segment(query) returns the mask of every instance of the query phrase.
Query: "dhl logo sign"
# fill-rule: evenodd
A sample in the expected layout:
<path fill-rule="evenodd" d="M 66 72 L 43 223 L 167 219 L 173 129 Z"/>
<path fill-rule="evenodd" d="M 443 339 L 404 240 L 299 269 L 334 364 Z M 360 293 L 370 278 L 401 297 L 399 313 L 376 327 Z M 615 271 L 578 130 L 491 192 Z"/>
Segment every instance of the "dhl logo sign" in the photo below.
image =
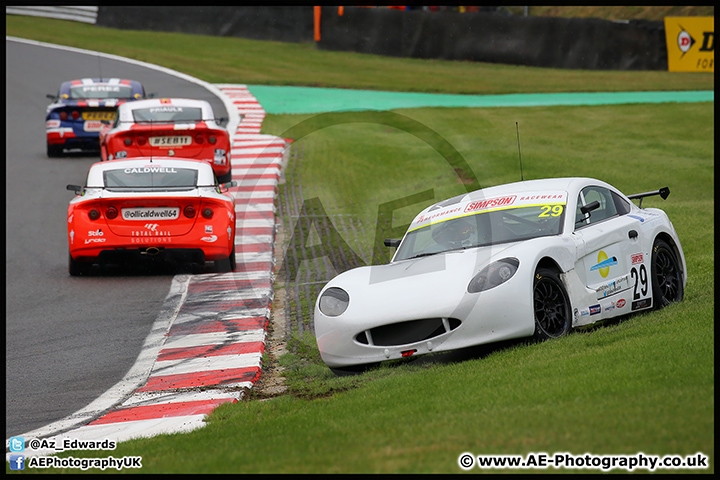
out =
<path fill-rule="evenodd" d="M 714 17 L 668 17 L 664 18 L 668 59 L 668 70 L 679 72 L 714 72 Z"/>

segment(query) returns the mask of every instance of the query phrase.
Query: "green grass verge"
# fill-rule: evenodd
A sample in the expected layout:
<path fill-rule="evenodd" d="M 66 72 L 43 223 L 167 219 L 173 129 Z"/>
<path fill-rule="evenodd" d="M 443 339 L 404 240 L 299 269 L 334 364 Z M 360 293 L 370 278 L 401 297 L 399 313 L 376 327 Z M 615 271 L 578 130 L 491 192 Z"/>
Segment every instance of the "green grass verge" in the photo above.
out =
<path fill-rule="evenodd" d="M 120 443 L 112 456 L 142 455 L 143 473 L 460 473 L 457 461 L 459 454 L 521 454 L 533 453 L 691 455 L 701 451 L 710 457 L 709 473 L 714 471 L 714 109 L 713 103 L 582 107 L 543 107 L 519 109 L 424 109 L 400 111 L 455 147 L 483 186 L 519 180 L 514 122 L 520 123 L 525 178 L 584 175 L 604 179 L 629 194 L 669 186 L 672 193 L 665 202 L 654 196 L 643 204 L 666 209 L 674 223 L 684 247 L 689 274 L 685 300 L 662 311 L 646 313 L 575 333 L 558 341 L 540 343 L 518 342 L 464 351 L 459 357 L 436 356 L 411 362 L 395 362 L 354 377 L 335 377 L 320 363 L 312 336 L 295 337 L 296 352 L 277 359 L 287 370 L 289 393 L 263 401 L 251 396 L 237 404 L 220 406 L 210 417 L 206 428 L 186 434 L 166 435 Z M 305 198 L 319 197 L 327 211 L 353 213 L 375 223 L 377 205 L 433 187 L 436 200 L 460 193 L 466 188 L 435 146 L 429 145 L 410 132 L 363 118 L 366 122 L 323 127 L 303 137 L 294 148 L 303 144 L 305 158 L 300 173 Z M 287 115 L 266 117 L 263 132 L 281 134 L 314 117 Z M 423 206 L 400 211 L 393 222 L 400 225 Z M 60 456 L 97 457 L 99 452 L 65 452 Z M 351 67 L 347 66 L 346 86 L 358 86 Z M 566 72 L 559 71 L 555 88 L 562 91 Z M 395 84 L 390 80 L 382 89 L 401 89 L 402 75 Z M 221 75 L 210 81 L 227 82 L 242 81 Z M 98 35 L 93 36 L 98 44 L 113 44 Z M 337 118 L 353 122 L 352 112 Z M 646 72 L 632 72 L 632 76 L 644 77 Z"/>

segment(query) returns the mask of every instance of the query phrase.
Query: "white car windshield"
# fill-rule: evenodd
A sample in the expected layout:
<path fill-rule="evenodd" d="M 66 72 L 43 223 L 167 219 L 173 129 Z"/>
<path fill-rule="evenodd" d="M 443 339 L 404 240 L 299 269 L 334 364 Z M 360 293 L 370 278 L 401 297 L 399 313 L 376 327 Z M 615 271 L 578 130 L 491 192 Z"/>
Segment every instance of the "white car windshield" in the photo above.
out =
<path fill-rule="evenodd" d="M 565 212 L 565 203 L 548 203 L 486 210 L 475 213 L 465 214 L 444 220 L 433 222 L 413 229 L 412 225 L 399 248 L 395 260 L 401 260 L 455 250 L 527 240 L 538 237 L 561 234 Z"/>
<path fill-rule="evenodd" d="M 135 123 L 147 122 L 198 122 L 203 121 L 201 108 L 176 106 L 172 105 L 163 105 L 154 107 L 134 109 L 132 112 Z"/>
<path fill-rule="evenodd" d="M 132 98 L 132 87 L 123 85 L 109 85 L 97 84 L 95 85 L 87 85 L 75 86 L 70 88 L 70 99 L 101 99 Z"/>
<path fill-rule="evenodd" d="M 194 169 L 158 166 L 143 166 L 129 168 L 109 170 L 105 171 L 103 175 L 105 188 L 109 189 L 126 190 L 140 190 L 144 191 L 151 190 L 181 189 L 194 188 L 197 186 L 198 171 Z"/>

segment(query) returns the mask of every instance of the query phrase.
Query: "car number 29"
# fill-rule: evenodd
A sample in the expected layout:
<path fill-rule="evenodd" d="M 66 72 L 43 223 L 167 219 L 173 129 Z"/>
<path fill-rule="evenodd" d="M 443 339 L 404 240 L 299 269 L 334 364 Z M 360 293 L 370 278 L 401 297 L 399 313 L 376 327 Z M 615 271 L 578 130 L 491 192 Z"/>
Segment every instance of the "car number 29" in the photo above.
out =
<path fill-rule="evenodd" d="M 646 296 L 648 289 L 648 280 L 647 269 L 643 263 L 638 267 L 632 267 L 631 272 L 631 276 L 634 281 L 633 300 L 637 300 Z"/>
<path fill-rule="evenodd" d="M 561 215 L 563 210 L 563 206 L 561 205 L 549 206 L 551 205 L 546 205 L 541 207 L 541 213 L 537 217 L 547 217 L 551 216 L 555 217 Z"/>

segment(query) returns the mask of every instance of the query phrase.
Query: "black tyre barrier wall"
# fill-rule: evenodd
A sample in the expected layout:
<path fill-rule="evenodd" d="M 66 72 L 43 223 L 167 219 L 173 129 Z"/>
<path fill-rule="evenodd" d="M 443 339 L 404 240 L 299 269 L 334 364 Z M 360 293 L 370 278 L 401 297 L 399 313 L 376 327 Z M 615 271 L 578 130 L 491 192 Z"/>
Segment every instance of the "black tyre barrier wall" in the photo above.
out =
<path fill-rule="evenodd" d="M 613 70 L 668 70 L 664 22 L 648 21 L 617 22 L 597 19 L 515 16 L 496 13 L 462 13 L 451 11 L 434 12 L 419 10 L 403 11 L 385 8 L 343 7 L 343 15 L 338 15 L 338 7 L 321 7 L 321 38 L 317 45 L 319 49 L 427 59 L 464 60 L 555 68 Z M 313 6 L 221 7 L 109 7 L 100 6 L 96 25 L 123 29 L 150 30 L 292 42 L 312 42 L 314 37 Z"/>
<path fill-rule="evenodd" d="M 338 15 L 337 7 L 322 7 L 320 49 L 350 51 L 391 56 L 430 59 L 463 60 L 557 68 L 617 70 L 667 70 L 667 53 L 663 22 L 641 21 L 616 22 L 597 19 L 510 16 L 496 13 L 461 13 L 457 12 L 401 11 L 390 9 L 345 7 L 342 17 Z"/>
<path fill-rule="evenodd" d="M 97 25 L 111 28 L 160 31 L 219 36 L 229 36 L 260 40 L 270 40 L 286 42 L 313 42 L 313 6 L 221 7 L 143 7 L 139 6 L 125 7 L 113 7 L 99 6 Z"/>

